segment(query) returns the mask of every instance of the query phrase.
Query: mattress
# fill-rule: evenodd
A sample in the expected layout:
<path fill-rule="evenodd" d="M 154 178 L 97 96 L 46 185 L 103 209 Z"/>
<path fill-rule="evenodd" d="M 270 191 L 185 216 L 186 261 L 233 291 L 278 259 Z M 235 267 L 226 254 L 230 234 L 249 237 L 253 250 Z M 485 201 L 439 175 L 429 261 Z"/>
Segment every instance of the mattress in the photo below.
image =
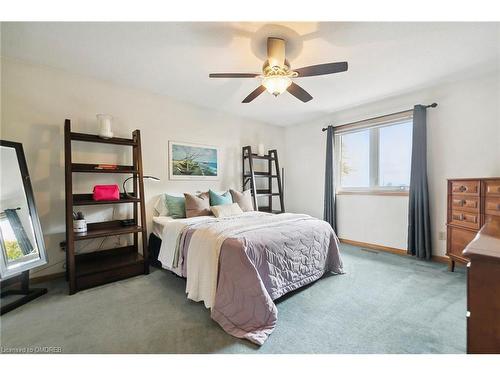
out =
<path fill-rule="evenodd" d="M 153 216 L 153 226 L 152 233 L 156 235 L 159 238 L 163 240 L 164 235 L 164 231 L 167 223 L 177 221 L 182 222 L 186 224 L 190 224 L 198 222 L 207 218 L 215 218 L 212 216 L 199 216 L 190 218 L 176 219 L 169 216 Z"/>
<path fill-rule="evenodd" d="M 152 233 L 156 235 L 158 238 L 162 239 L 162 234 L 166 223 L 175 219 L 169 216 L 156 216 L 154 217 L 153 218 L 153 224 Z"/>
<path fill-rule="evenodd" d="M 208 219 L 214 219 L 214 216 L 200 216 L 189 218 L 175 219 L 169 216 L 155 216 L 153 219 L 153 225 L 152 234 L 161 240 L 159 245 L 159 249 L 155 249 L 151 253 L 156 255 L 154 262 L 158 262 L 158 266 L 170 271 L 181 277 L 185 277 L 181 267 L 173 266 L 171 261 L 166 264 L 159 259 L 157 255 L 161 254 L 162 248 L 171 247 L 173 244 L 166 241 L 167 237 L 171 238 L 173 236 L 167 234 L 166 228 L 168 224 L 170 225 L 169 234 L 172 234 L 173 228 L 179 225 L 190 225 Z"/>

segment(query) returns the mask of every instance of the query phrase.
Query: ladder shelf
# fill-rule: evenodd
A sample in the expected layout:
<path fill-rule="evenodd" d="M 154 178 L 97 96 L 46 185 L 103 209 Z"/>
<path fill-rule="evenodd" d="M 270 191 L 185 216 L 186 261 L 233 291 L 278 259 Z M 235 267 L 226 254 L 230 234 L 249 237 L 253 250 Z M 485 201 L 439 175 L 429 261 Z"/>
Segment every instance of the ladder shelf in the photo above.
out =
<path fill-rule="evenodd" d="M 258 211 L 274 213 L 281 213 L 285 212 L 282 181 L 278 158 L 277 150 L 269 150 L 267 155 L 259 155 L 252 152 L 251 146 L 244 146 L 242 149 L 242 173 L 243 191 L 249 185 L 255 210 Z M 267 160 L 267 171 L 255 171 L 255 167 L 254 160 Z M 260 181 L 267 179 L 267 189 L 257 188 L 257 183 L 256 178 Z M 279 210 L 273 209 L 273 197 L 279 197 Z M 267 197 L 267 203 L 260 206 L 258 199 L 260 197 Z M 273 190 L 274 186 L 276 181 L 277 191 Z M 248 163 L 248 170 L 245 168 Z"/>
<path fill-rule="evenodd" d="M 149 259 L 147 245 L 147 235 L 144 194 L 140 130 L 135 130 L 132 134 L 132 138 L 120 138 L 116 137 L 104 139 L 96 135 L 71 132 L 71 121 L 66 118 L 64 131 L 65 137 L 65 185 L 66 207 L 66 276 L 69 283 L 69 293 L 73 294 L 81 290 L 130 277 L 149 273 Z M 121 192 L 119 200 L 103 201 L 94 201 L 91 194 L 73 194 L 73 173 L 104 173 L 129 174 L 133 175 L 133 190 L 128 196 Z M 132 165 L 117 165 L 110 168 L 103 167 L 98 164 L 72 163 L 72 141 L 88 142 L 119 145 L 132 147 Z M 132 212 L 133 225 L 127 226 L 122 226 L 120 220 L 114 220 L 87 224 L 87 233 L 74 233 L 73 228 L 73 213 L 76 206 L 106 205 L 123 204 L 133 204 Z M 104 250 L 97 250 L 79 254 L 75 250 L 75 243 L 79 241 L 128 234 L 133 236 L 132 245 Z M 142 246 L 139 246 L 139 234 L 141 234 Z"/>

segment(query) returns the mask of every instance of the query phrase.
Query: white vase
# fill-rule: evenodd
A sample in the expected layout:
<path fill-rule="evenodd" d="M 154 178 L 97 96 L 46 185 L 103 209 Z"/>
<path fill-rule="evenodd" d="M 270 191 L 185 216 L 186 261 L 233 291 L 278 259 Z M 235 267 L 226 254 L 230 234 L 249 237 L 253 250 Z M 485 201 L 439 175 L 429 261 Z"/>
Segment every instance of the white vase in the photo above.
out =
<path fill-rule="evenodd" d="M 264 144 L 260 143 L 258 145 L 258 155 L 260 156 L 264 156 L 265 152 Z"/>
<path fill-rule="evenodd" d="M 103 114 L 98 114 L 96 115 L 99 129 L 99 135 L 101 138 L 108 139 L 113 137 L 113 133 L 111 128 L 112 122 L 112 117 L 111 115 Z"/>

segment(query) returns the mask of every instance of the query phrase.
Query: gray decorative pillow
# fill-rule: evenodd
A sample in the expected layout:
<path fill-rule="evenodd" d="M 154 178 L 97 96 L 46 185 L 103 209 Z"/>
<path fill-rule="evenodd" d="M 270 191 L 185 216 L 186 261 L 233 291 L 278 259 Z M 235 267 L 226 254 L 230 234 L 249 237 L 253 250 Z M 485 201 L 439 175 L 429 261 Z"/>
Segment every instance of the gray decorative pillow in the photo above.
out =
<path fill-rule="evenodd" d="M 185 201 L 186 216 L 187 218 L 199 216 L 207 216 L 212 215 L 212 211 L 210 209 L 209 196 L 208 192 L 204 192 L 197 195 L 186 193 L 184 193 Z"/>
<path fill-rule="evenodd" d="M 242 193 L 234 190 L 230 188 L 230 192 L 232 196 L 233 202 L 238 203 L 238 204 L 244 213 L 245 212 L 254 211 L 253 202 L 250 190 L 247 190 Z"/>

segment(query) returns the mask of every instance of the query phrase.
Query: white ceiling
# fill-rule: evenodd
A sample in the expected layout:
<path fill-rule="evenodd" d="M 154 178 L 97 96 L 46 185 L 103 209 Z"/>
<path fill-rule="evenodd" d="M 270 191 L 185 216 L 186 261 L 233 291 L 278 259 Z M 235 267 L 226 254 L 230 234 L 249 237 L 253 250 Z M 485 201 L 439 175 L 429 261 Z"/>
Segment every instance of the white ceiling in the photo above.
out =
<path fill-rule="evenodd" d="M 330 112 L 432 85 L 442 80 L 451 79 L 486 69 L 499 69 L 500 30 L 499 23 L 301 23 L 281 23 L 273 25 L 262 23 L 168 23 L 2 23 L 2 55 L 64 69 L 73 72 L 174 97 L 200 105 L 277 125 L 291 125 L 324 115 Z M 268 36 L 279 36 L 287 38 L 287 56 L 294 68 L 328 62 L 349 61 L 348 72 L 319 77 L 299 78 L 295 80 L 315 98 L 307 103 L 302 103 L 287 93 L 276 98 L 265 93 L 249 104 L 241 104 L 241 100 L 261 83 L 256 79 L 208 79 L 209 72 L 259 72 L 265 56 L 265 41 Z"/>

